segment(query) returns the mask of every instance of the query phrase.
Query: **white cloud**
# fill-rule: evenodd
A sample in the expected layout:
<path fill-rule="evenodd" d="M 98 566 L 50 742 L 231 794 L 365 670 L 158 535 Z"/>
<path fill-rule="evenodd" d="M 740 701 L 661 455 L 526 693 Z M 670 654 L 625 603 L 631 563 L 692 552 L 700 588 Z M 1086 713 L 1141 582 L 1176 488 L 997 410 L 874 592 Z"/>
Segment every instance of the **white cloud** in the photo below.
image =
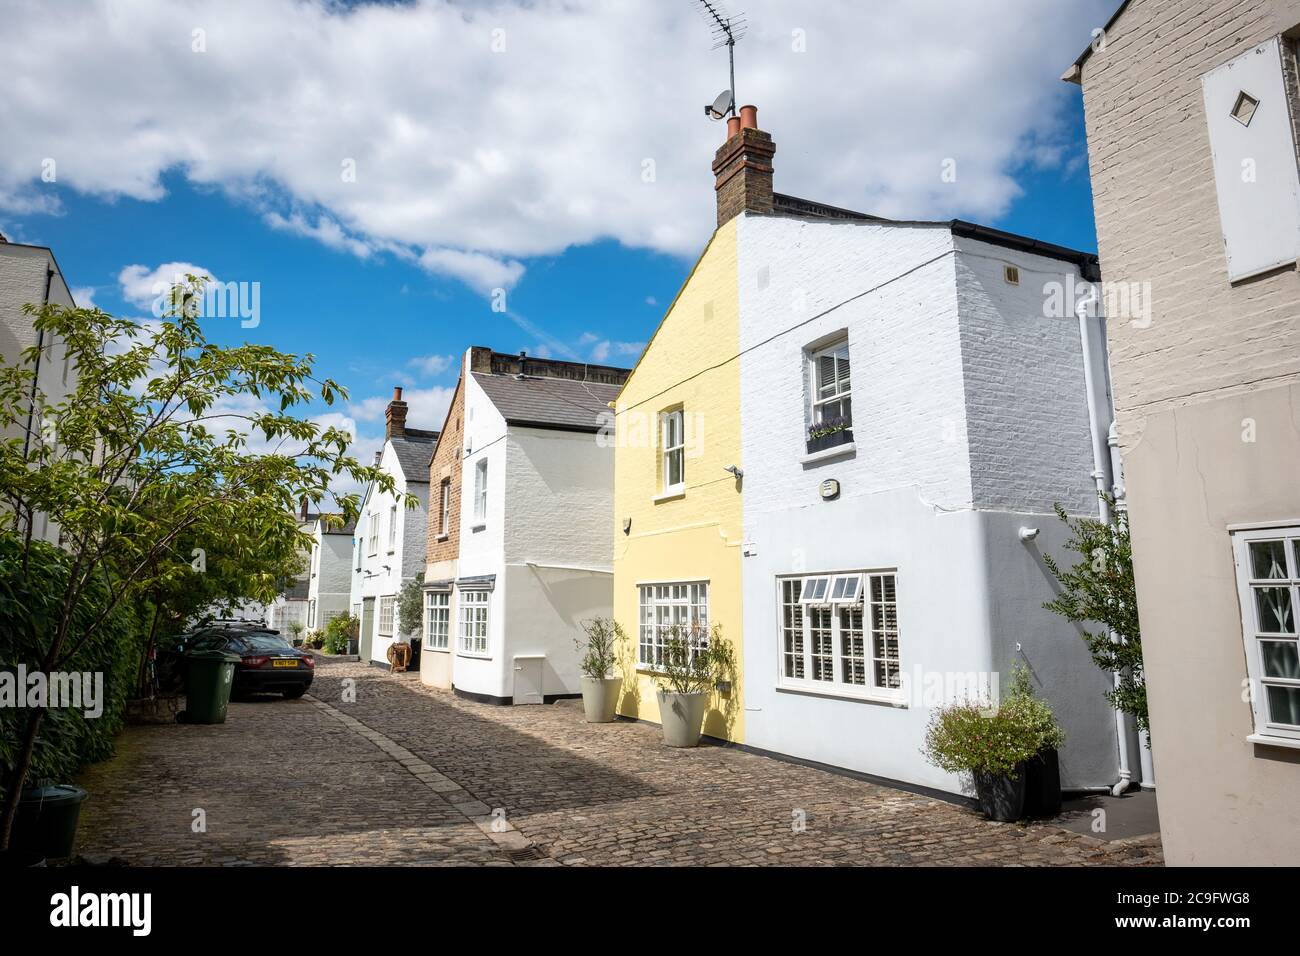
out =
<path fill-rule="evenodd" d="M 407 425 L 413 428 L 435 430 L 441 428 L 451 401 L 454 387 L 433 387 L 425 389 L 403 389 L 403 400 L 408 404 Z M 368 397 L 348 404 L 349 411 L 356 420 L 368 422 L 384 422 L 386 410 L 392 395 Z"/>
<path fill-rule="evenodd" d="M 79 308 L 92 309 L 96 307 L 94 299 L 97 290 L 93 287 L 85 286 L 87 287 L 75 287 L 70 290 L 73 300 Z"/>
<path fill-rule="evenodd" d="M 469 252 L 448 248 L 428 249 L 420 255 L 418 263 L 428 271 L 458 279 L 476 291 L 487 293 L 499 288 L 511 289 L 523 275 L 525 268 L 519 261 L 501 259 L 478 252 Z"/>
<path fill-rule="evenodd" d="M 148 308 L 159 295 L 165 294 L 174 284 L 185 281 L 185 275 L 208 276 L 215 281 L 216 277 L 206 268 L 186 262 L 171 262 L 160 265 L 153 269 L 138 264 L 128 265 L 121 271 L 118 278 L 123 298 L 137 307 Z"/>
<path fill-rule="evenodd" d="M 42 157 L 58 160 L 59 187 L 102 196 L 158 200 L 168 170 L 252 204 L 273 224 L 358 255 L 386 248 L 481 291 L 518 282 L 525 260 L 603 238 L 674 254 L 695 254 L 714 226 L 712 159 L 724 127 L 704 120 L 701 108 L 726 82 L 726 60 L 687 3 L 606 3 L 599 0 L 498 0 L 468 4 L 444 0 L 348 5 L 326 0 L 67 0 L 53 16 L 44 0 L 6 0 L 0 58 L 11 77 L 0 113 L 0 142 L 23 146 L 0 152 L 0 203 L 28 209 L 58 209 L 40 174 Z M 1111 11 L 1116 0 L 985 0 L 979 3 L 926 0 L 864 6 L 856 0 L 824 0 L 816 5 L 753 0 L 746 6 L 751 28 L 738 50 L 739 99 L 760 104 L 760 122 L 777 140 L 776 180 L 779 191 L 890 216 L 995 218 L 1021 193 L 1016 174 L 1036 163 L 1068 163 L 1083 145 L 1061 143 L 1060 108 L 1074 92 L 1057 78 Z M 194 29 L 203 28 L 206 52 L 192 51 Z M 955 160 L 956 182 L 942 181 L 946 159 Z M 492 51 L 495 30 L 504 30 L 505 52 Z"/>
<path fill-rule="evenodd" d="M 374 252 L 371 244 L 346 234 L 336 220 L 324 215 L 319 215 L 313 225 L 302 213 L 295 211 L 287 217 L 277 212 L 271 211 L 264 215 L 264 221 L 273 228 L 317 240 L 328 247 L 340 251 L 344 251 L 363 259 L 367 258 Z"/>
<path fill-rule="evenodd" d="M 454 356 L 437 354 L 413 358 L 407 363 L 411 367 L 417 369 L 423 376 L 435 376 L 443 373 L 453 366 L 456 361 Z"/>

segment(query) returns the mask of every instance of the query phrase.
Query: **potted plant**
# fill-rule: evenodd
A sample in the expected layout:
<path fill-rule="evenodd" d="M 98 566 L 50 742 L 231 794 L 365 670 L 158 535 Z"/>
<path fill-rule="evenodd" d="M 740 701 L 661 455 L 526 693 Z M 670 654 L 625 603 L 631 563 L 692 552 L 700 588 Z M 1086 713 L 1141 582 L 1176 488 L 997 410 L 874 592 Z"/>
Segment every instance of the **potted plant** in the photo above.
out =
<path fill-rule="evenodd" d="M 807 452 L 811 454 L 854 442 L 851 420 L 841 417 L 835 417 L 811 424 L 808 429 Z"/>
<path fill-rule="evenodd" d="M 1061 810 L 1061 793 L 1058 750 L 1064 743 L 1064 734 L 1049 704 L 1034 693 L 1028 667 L 1017 664 L 1013 672 L 1012 689 L 1005 705 L 1015 709 L 1019 719 L 1039 736 L 1039 750 L 1026 764 L 1026 792 L 1025 813 L 1030 816 L 1056 816 Z"/>
<path fill-rule="evenodd" d="M 588 723 L 608 723 L 614 720 L 622 682 L 622 678 L 610 675 L 616 663 L 618 649 L 627 638 L 618 622 L 603 618 L 596 618 L 583 623 L 585 638 L 574 639 L 580 656 L 579 665 L 582 672 L 581 685 L 585 717 Z"/>
<path fill-rule="evenodd" d="M 668 633 L 659 670 L 656 676 L 657 694 L 664 740 L 668 746 L 690 748 L 698 745 L 709 697 L 720 681 L 729 680 L 734 669 L 734 657 L 730 644 L 722 639 L 716 626 L 711 633 L 699 627 L 683 628 L 673 626 Z"/>
<path fill-rule="evenodd" d="M 288 624 L 288 629 L 290 633 L 293 646 L 298 647 L 303 645 L 303 639 L 304 625 L 298 621 L 293 621 Z"/>
<path fill-rule="evenodd" d="M 1032 694 L 1027 668 L 1016 667 L 1011 694 L 995 709 L 983 702 L 962 701 L 942 709 L 931 719 L 923 752 L 932 763 L 949 772 L 969 774 L 981 809 L 989 819 L 1009 823 L 1024 815 L 1030 769 L 1041 757 L 1045 766 L 1049 761 L 1045 755 L 1050 751 L 1053 767 L 1056 750 L 1065 738 L 1048 704 Z M 1038 793 L 1032 806 L 1035 812 L 1043 812 L 1043 794 Z M 1056 785 L 1056 805 L 1059 810 L 1059 776 Z M 1040 776 L 1038 786 L 1045 787 Z"/>

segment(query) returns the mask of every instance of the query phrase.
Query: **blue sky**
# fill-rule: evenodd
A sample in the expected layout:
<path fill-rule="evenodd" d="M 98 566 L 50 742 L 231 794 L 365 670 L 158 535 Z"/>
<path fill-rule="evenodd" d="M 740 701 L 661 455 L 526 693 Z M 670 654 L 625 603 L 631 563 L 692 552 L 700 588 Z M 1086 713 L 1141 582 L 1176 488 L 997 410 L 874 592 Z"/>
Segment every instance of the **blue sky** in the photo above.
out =
<path fill-rule="evenodd" d="M 340 5 L 286 0 L 143 0 L 119 9 L 102 0 L 71 0 L 52 9 L 28 0 L 0 0 L 0 18 L 17 26 L 0 39 L 0 56 L 21 79 L 0 107 L 0 229 L 15 240 L 53 246 L 71 286 L 91 291 L 95 305 L 118 314 L 145 315 L 119 281 L 128 265 L 145 273 L 171 262 L 194 263 L 224 281 L 257 281 L 262 289 L 260 326 L 212 318 L 207 331 L 218 342 L 254 341 L 317 356 L 319 370 L 347 386 L 361 454 L 382 430 L 382 403 L 398 383 L 414 396 L 411 425 L 437 427 L 456 372 L 454 360 L 469 344 L 630 366 L 671 300 L 713 227 L 711 158 L 722 133 L 699 109 L 725 82 L 725 54 L 713 50 L 689 0 L 419 2 Z M 964 218 L 1089 251 L 1095 250 L 1080 93 L 1058 77 L 1112 10 L 1113 0 L 868 3 L 828 0 L 812 12 L 800 4 L 753 0 L 750 33 L 739 46 L 739 99 L 760 103 L 760 123 L 777 141 L 776 186 L 779 191 L 897 218 Z M 490 310 L 489 289 L 508 287 L 509 316 Z M 941 183 L 940 165 L 950 157 L 958 163 L 958 183 Z M 57 160 L 55 182 L 42 181 L 42 162 Z"/>

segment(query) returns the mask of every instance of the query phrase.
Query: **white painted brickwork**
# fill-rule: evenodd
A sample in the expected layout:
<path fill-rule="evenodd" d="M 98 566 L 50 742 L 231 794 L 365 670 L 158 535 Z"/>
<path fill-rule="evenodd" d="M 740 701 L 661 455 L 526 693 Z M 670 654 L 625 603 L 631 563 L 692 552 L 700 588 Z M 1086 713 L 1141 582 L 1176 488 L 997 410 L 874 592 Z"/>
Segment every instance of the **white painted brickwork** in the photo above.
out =
<path fill-rule="evenodd" d="M 969 508 L 972 504 L 951 234 L 943 228 L 819 222 L 746 216 L 739 223 L 741 373 L 746 517 L 813 501 L 821 473 L 806 473 L 802 465 L 808 415 L 802 364 L 805 347 L 847 329 L 851 359 L 856 459 L 835 470 L 852 496 L 901 487 L 916 487 L 923 498 L 943 510 Z M 812 321 L 805 321 L 914 268 L 910 275 Z"/>
<path fill-rule="evenodd" d="M 1093 468 L 1078 320 L 1074 316 L 1047 318 L 1044 314 L 1045 290 L 1049 283 L 1064 285 L 1071 268 L 1063 262 L 957 237 L 956 275 L 973 501 L 978 509 L 1048 513 L 1057 502 L 1076 515 L 1096 513 L 1095 485 L 1089 476 Z M 1009 284 L 1003 274 L 1007 263 L 1019 268 L 1020 285 Z"/>

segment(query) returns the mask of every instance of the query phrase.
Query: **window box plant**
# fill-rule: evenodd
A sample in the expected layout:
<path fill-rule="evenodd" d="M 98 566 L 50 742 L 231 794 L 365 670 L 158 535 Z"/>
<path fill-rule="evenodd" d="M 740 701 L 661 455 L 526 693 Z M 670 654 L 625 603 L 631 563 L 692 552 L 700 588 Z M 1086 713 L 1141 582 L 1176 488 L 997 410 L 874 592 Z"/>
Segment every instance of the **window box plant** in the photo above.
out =
<path fill-rule="evenodd" d="M 811 454 L 848 444 L 853 442 L 852 421 L 846 418 L 831 418 L 810 425 L 808 429 L 807 448 L 807 453 Z"/>
<path fill-rule="evenodd" d="M 659 672 L 656 677 L 658 702 L 664 739 L 667 746 L 687 748 L 699 745 L 708 699 L 719 683 L 732 680 L 735 661 L 730 644 L 721 638 L 717 627 L 710 633 L 701 628 L 684 628 L 674 627 L 669 630 L 664 646 Z"/>
<path fill-rule="evenodd" d="M 969 775 L 981 809 L 989 819 L 1004 822 L 1015 821 L 1025 814 L 1029 767 L 1039 761 L 1035 810 L 1042 813 L 1043 791 L 1050 793 L 1050 785 L 1043 782 L 1057 750 L 1065 738 L 1048 704 L 1033 695 L 1027 671 L 1017 667 L 1012 692 L 996 709 L 982 702 L 957 702 L 937 712 L 927 730 L 924 752 L 930 762 L 947 771 Z M 1059 776 L 1056 787 L 1059 809 Z"/>
<path fill-rule="evenodd" d="M 603 618 L 596 618 L 583 623 L 585 638 L 576 638 L 575 643 L 580 655 L 579 664 L 582 672 L 581 685 L 585 717 L 587 723 L 608 723 L 614 721 L 623 679 L 610 675 L 617 661 L 618 650 L 627 637 L 618 622 Z"/>

